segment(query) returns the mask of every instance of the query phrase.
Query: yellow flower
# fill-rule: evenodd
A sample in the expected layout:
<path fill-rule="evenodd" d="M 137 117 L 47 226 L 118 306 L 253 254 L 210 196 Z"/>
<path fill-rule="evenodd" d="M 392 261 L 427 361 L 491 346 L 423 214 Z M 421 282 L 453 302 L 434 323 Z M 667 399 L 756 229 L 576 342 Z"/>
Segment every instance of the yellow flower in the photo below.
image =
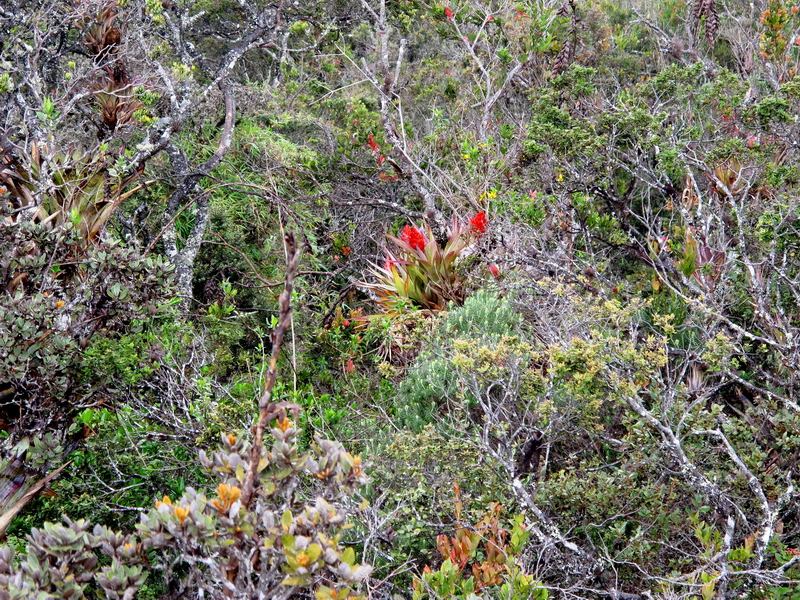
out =
<path fill-rule="evenodd" d="M 175 514 L 179 520 L 182 526 L 189 515 L 190 511 L 190 508 L 181 507 L 175 507 Z"/>

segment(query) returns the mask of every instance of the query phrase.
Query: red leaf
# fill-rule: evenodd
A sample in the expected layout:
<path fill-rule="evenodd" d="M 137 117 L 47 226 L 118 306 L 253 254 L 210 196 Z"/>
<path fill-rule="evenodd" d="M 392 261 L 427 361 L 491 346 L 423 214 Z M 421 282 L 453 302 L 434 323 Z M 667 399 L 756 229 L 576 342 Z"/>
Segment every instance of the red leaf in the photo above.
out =
<path fill-rule="evenodd" d="M 380 152 L 380 148 L 378 144 L 374 139 L 373 134 L 369 134 L 367 143 L 370 148 L 373 152 L 374 153 L 378 153 Z"/>

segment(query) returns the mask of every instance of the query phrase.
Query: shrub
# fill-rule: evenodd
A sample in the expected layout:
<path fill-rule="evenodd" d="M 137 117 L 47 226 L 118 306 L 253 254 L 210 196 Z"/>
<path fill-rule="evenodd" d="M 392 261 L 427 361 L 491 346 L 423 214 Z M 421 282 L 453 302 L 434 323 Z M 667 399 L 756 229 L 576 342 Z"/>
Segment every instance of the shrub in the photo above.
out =
<path fill-rule="evenodd" d="M 351 586 L 368 577 L 371 567 L 356 564 L 354 550 L 341 544 L 341 533 L 347 526 L 348 515 L 343 503 L 356 486 L 366 481 L 359 458 L 346 452 L 339 443 L 317 439 L 310 452 L 299 451 L 296 427 L 284 414 L 280 414 L 271 433 L 274 442 L 270 450 L 259 445 L 260 459 L 256 486 L 249 502 L 244 503 L 241 495 L 250 461 L 251 443 L 231 435 L 222 435 L 222 448 L 210 456 L 200 452 L 200 463 L 219 483 L 214 491 L 206 494 L 189 488 L 177 502 L 166 496 L 141 518 L 136 535 L 111 531 L 98 525 L 90 533 L 87 520 L 67 521 L 65 525 L 48 523 L 31 531 L 25 551 L 17 558 L 9 546 L 0 546 L 0 600 L 18 600 L 41 597 L 83 599 L 90 584 L 95 586 L 99 597 L 111 600 L 132 599 L 151 571 L 160 571 L 172 588 L 205 594 L 210 598 L 288 598 L 303 590 L 315 593 L 318 599 L 353 598 Z"/>
<path fill-rule="evenodd" d="M 25 490 L 76 444 L 64 440 L 78 408 L 77 398 L 81 396 L 82 354 L 93 337 L 109 336 L 141 329 L 144 322 L 166 311 L 172 291 L 172 266 L 162 257 L 138 258 L 132 250 L 112 243 L 86 243 L 83 234 L 69 223 L 56 227 L 24 221 L 14 222 L 0 221 L 0 285 L 6 290 L 0 297 L 0 400 L 0 426 L 7 435 L 0 449 L 0 508 L 13 504 L 9 490 Z M 29 449 L 36 438 L 46 441 L 52 451 L 45 463 L 28 464 Z"/>
<path fill-rule="evenodd" d="M 467 340 L 475 347 L 485 346 L 495 347 L 504 336 L 517 334 L 522 320 L 506 299 L 499 299 L 492 292 L 480 291 L 469 297 L 461 307 L 452 306 L 444 316 L 431 342 L 409 369 L 408 376 L 400 386 L 396 415 L 402 425 L 416 431 L 433 420 L 434 415 L 443 400 L 457 398 L 460 389 L 458 379 L 453 376 L 454 365 L 451 360 L 454 340 Z"/>

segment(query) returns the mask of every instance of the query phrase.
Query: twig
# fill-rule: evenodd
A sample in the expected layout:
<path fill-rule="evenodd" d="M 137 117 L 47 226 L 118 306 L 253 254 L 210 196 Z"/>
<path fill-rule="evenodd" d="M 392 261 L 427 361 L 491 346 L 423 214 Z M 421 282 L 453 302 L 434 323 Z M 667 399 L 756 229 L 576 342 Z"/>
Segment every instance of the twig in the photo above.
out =
<path fill-rule="evenodd" d="M 292 319 L 291 296 L 300 255 L 294 236 L 291 232 L 285 232 L 284 239 L 287 256 L 287 268 L 284 289 L 279 298 L 279 320 L 271 336 L 272 348 L 269 366 L 264 385 L 264 391 L 259 402 L 259 417 L 253 429 L 254 438 L 250 453 L 250 459 L 245 480 L 242 488 L 241 499 L 242 505 L 246 507 L 252 498 L 258 466 L 261 459 L 264 432 L 268 424 L 274 419 L 279 417 L 284 418 L 287 408 L 296 412 L 300 408 L 293 403 L 282 402 L 273 405 L 271 401 L 272 393 L 277 377 L 277 364 L 285 334 L 290 327 Z"/>

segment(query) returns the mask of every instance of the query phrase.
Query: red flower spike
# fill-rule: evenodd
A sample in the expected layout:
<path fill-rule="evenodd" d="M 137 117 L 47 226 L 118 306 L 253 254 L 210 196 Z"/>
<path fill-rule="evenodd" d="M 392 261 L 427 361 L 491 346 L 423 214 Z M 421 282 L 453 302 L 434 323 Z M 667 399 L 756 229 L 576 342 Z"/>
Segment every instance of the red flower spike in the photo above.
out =
<path fill-rule="evenodd" d="M 475 215 L 471 220 L 470 218 L 470 224 L 473 232 L 475 232 L 479 236 L 485 233 L 488 223 L 484 210 Z"/>
<path fill-rule="evenodd" d="M 413 249 L 418 250 L 424 250 L 426 243 L 425 237 L 420 230 L 415 227 L 409 226 L 405 226 L 401 234 L 400 239 L 407 244 Z"/>
<path fill-rule="evenodd" d="M 446 8 L 444 9 L 446 17 L 450 20 L 454 19 L 453 18 L 453 14 L 452 10 L 448 7 L 444 7 Z"/>
<path fill-rule="evenodd" d="M 491 273 L 492 273 L 494 277 L 499 277 L 500 272 L 498 266 L 493 263 L 489 265 L 488 264 L 488 268 Z"/>

